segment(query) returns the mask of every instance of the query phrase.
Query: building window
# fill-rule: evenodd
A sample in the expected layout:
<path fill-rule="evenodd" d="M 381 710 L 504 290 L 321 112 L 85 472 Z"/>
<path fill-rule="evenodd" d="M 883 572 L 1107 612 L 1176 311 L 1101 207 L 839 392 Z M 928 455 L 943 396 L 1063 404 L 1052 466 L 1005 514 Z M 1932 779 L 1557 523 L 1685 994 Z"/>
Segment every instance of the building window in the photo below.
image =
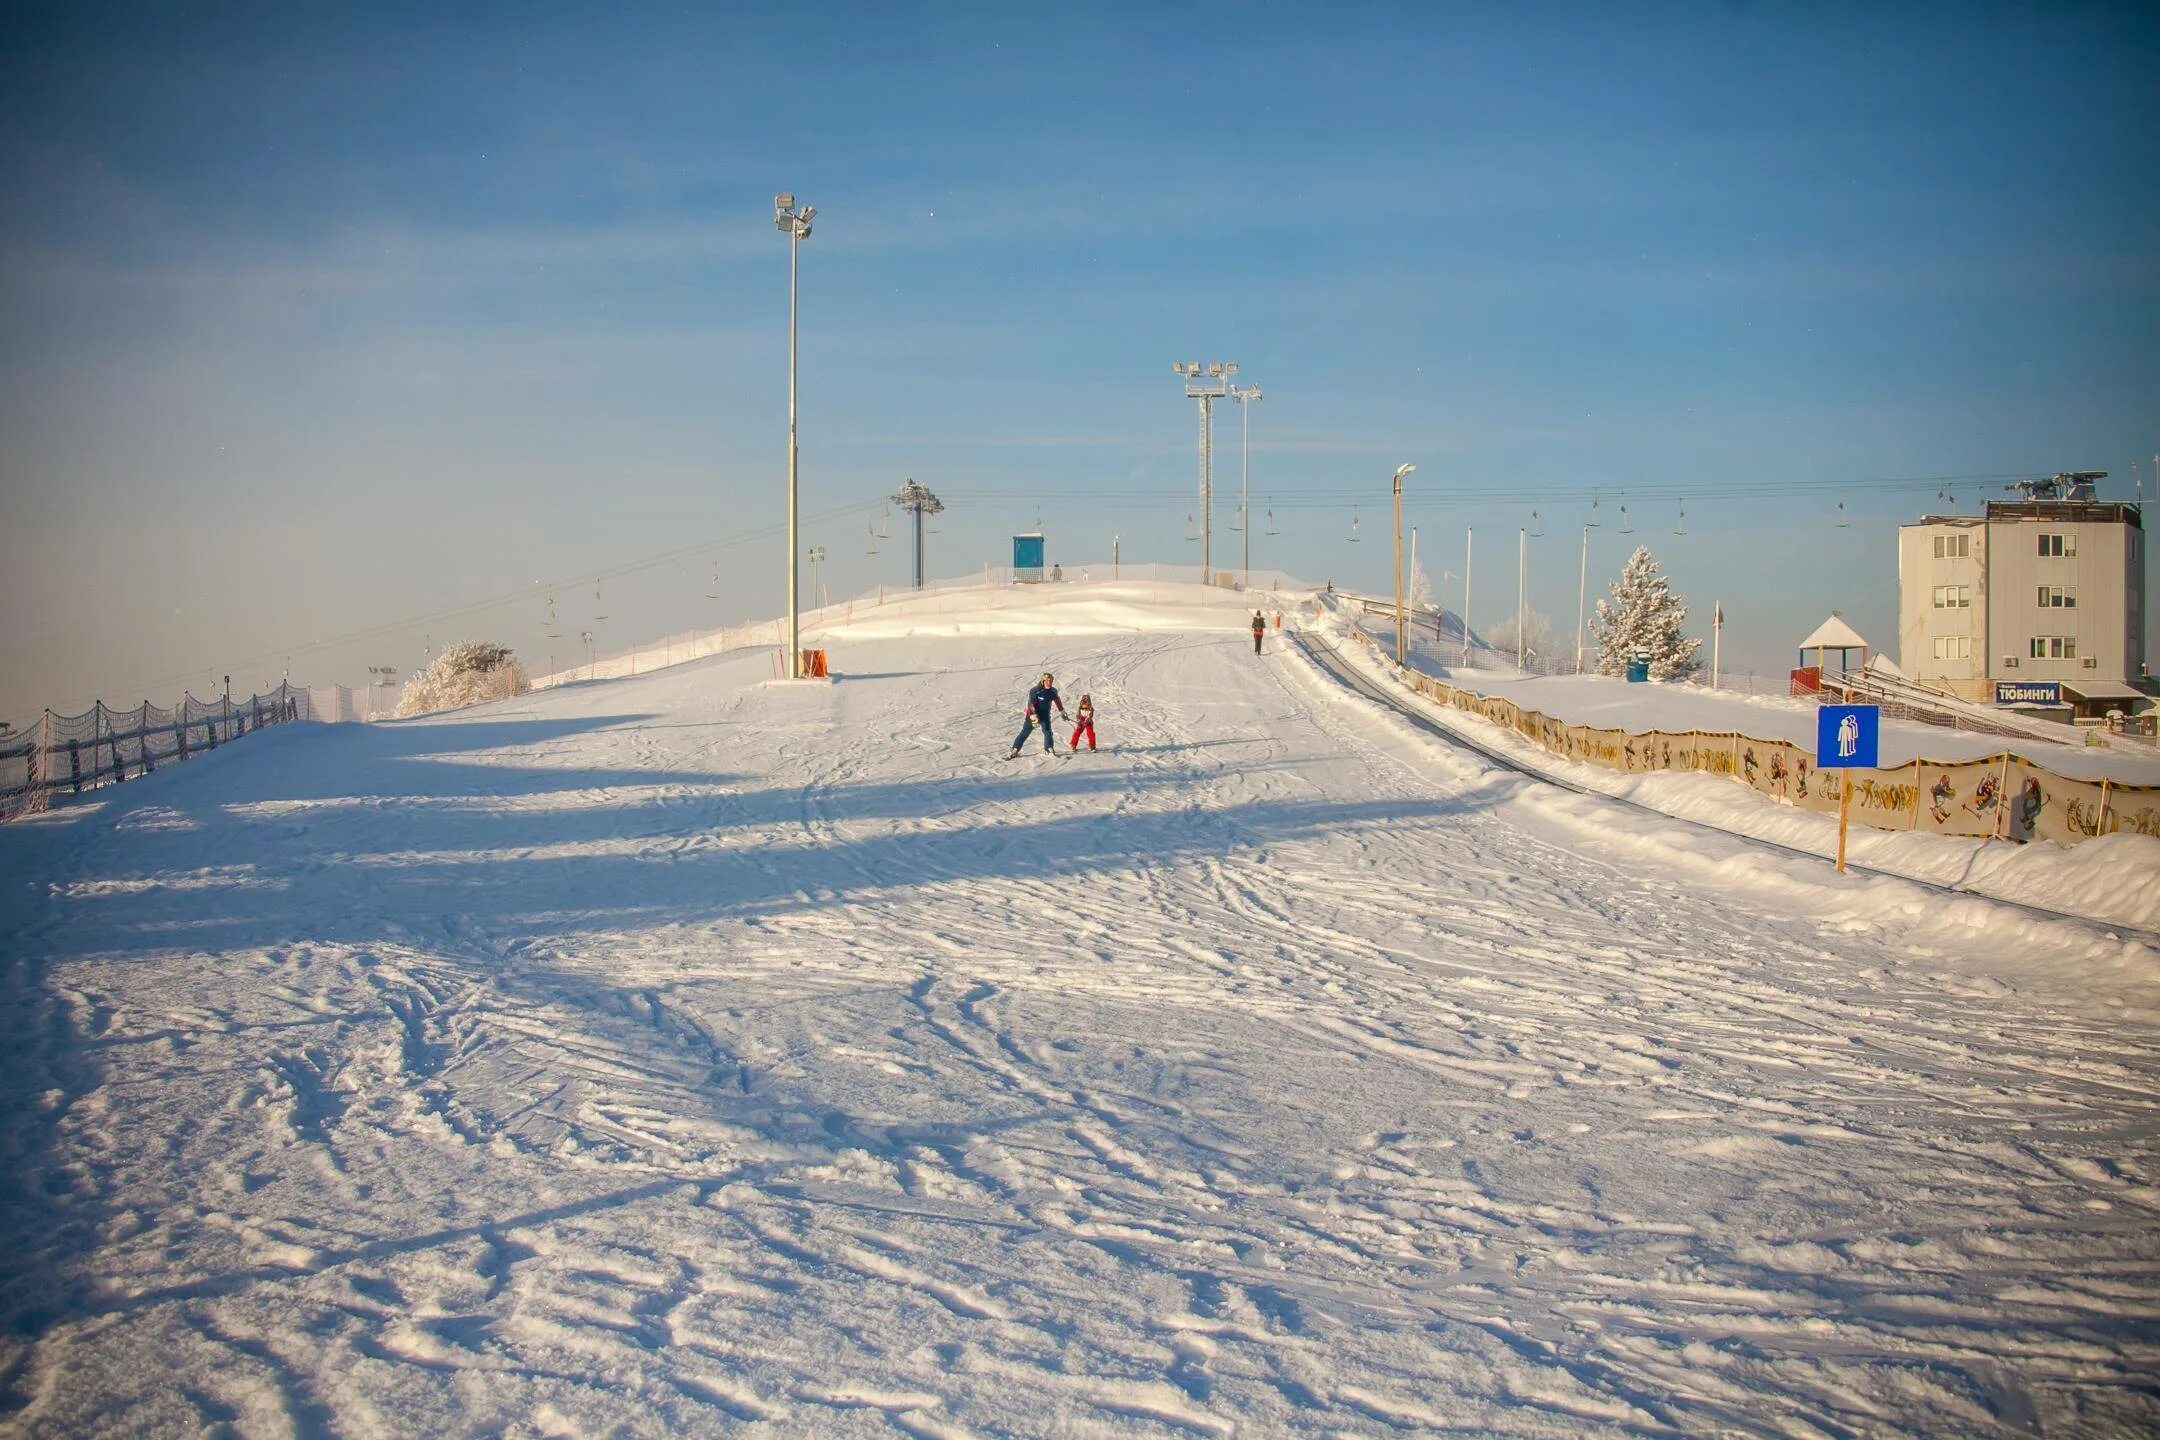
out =
<path fill-rule="evenodd" d="M 1953 558 L 1968 558 L 1970 554 L 1970 535 L 1963 532 L 1949 535 L 1938 535 L 1934 537 L 1934 555 L 1936 559 Z"/>
<path fill-rule="evenodd" d="M 2040 608 L 2076 608 L 2076 587 L 2040 586 L 2037 591 L 2037 602 Z"/>
<path fill-rule="evenodd" d="M 1938 660 L 1969 659 L 1971 652 L 1971 636 L 1946 636 L 1933 639 L 1933 657 Z"/>
<path fill-rule="evenodd" d="M 1963 585 L 1946 585 L 1932 587 L 1933 608 L 1941 609 L 1970 607 L 1970 587 Z"/>
<path fill-rule="evenodd" d="M 2038 537 L 2038 554 L 2042 557 L 2074 557 L 2076 553 L 2076 538 L 2074 534 L 2054 533 L 2041 533 Z"/>
<path fill-rule="evenodd" d="M 2077 659 L 2075 637 L 2052 637 L 2033 637 L 2030 642 L 2030 653 L 2032 658 L 2058 659 Z"/>

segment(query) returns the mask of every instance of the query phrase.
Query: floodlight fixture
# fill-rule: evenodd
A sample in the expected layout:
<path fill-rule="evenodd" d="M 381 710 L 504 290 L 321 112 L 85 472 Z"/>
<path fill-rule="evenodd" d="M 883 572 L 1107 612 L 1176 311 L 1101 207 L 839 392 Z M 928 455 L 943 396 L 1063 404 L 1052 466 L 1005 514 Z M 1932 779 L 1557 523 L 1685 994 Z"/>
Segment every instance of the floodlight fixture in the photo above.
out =
<path fill-rule="evenodd" d="M 1235 363 L 1186 361 L 1174 363 L 1174 372 L 1186 379 L 1185 395 L 1199 403 L 1199 479 L 1203 578 L 1212 578 L 1207 569 L 1211 564 L 1211 496 L 1212 400 L 1229 396 L 1232 388 L 1227 377 L 1237 372 Z"/>

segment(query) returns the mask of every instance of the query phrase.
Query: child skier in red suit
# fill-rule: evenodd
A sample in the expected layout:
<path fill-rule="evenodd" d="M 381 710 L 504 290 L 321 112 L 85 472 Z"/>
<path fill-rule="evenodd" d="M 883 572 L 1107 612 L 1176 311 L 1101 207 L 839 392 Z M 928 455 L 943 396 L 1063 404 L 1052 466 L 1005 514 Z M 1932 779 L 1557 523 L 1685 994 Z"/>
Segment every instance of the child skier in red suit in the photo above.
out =
<path fill-rule="evenodd" d="M 1075 726 L 1069 745 L 1069 750 L 1077 750 L 1081 737 L 1085 735 L 1091 752 L 1096 751 L 1096 739 L 1094 725 L 1094 716 L 1091 697 L 1085 694 L 1080 697 L 1075 717 Z"/>

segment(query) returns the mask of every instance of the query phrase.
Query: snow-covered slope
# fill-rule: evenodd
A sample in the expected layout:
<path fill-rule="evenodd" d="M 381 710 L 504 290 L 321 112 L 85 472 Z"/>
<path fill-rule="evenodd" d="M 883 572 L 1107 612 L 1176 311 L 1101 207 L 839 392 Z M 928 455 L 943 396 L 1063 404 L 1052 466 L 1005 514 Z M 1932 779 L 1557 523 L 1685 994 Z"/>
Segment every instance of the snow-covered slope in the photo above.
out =
<path fill-rule="evenodd" d="M 413 723 L 294 729 L 0 833 L 8 1251 L 0 1296 L 9 1425 L 27 1435 L 136 1434 L 1169 1434 L 2130 1432 L 2160 1422 L 2149 1380 L 2160 1330 L 2157 959 L 2150 950 L 1869 879 L 1840 882 L 1734 841 L 1522 802 L 1519 783 L 1418 745 L 1294 657 L 1164 614 L 1142 633 L 830 636 L 839 684 L 773 686 L 762 652 Z M 1103 754 L 1003 761 L 1025 684 L 1041 668 L 1098 703 Z"/>

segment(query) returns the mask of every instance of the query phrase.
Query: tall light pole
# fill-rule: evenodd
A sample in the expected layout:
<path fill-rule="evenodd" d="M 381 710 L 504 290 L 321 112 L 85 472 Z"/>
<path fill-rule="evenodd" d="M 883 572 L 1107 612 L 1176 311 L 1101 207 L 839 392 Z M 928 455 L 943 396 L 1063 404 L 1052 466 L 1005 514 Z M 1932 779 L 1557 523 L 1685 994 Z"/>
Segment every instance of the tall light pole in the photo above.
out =
<path fill-rule="evenodd" d="M 1199 490 L 1201 509 L 1201 530 L 1203 583 L 1211 583 L 1211 496 L 1212 400 L 1228 395 L 1230 388 L 1228 377 L 1237 373 L 1238 366 L 1231 362 L 1174 362 L 1174 372 L 1187 379 L 1185 394 L 1199 403 Z"/>
<path fill-rule="evenodd" d="M 1471 642 L 1470 615 L 1474 548 L 1474 527 L 1466 527 L 1466 544 L 1464 601 L 1460 617 L 1463 634 L 1463 664 L 1469 666 Z"/>
<path fill-rule="evenodd" d="M 1584 630 L 1586 618 L 1587 570 L 1587 547 L 1590 530 L 1600 527 L 1595 521 L 1584 524 L 1582 535 L 1582 549 L 1581 572 L 1579 579 L 1578 623 L 1576 653 L 1576 673 L 1581 674 L 1583 670 Z"/>
<path fill-rule="evenodd" d="M 1404 585 L 1401 510 L 1403 482 L 1406 476 L 1414 472 L 1415 466 L 1405 462 L 1395 471 L 1392 484 L 1395 540 L 1395 628 L 1397 667 L 1406 665 L 1406 614 L 1404 606 Z"/>
<path fill-rule="evenodd" d="M 1527 527 L 1519 527 L 1518 568 L 1518 609 L 1517 614 L 1518 670 L 1523 669 L 1526 651 L 1524 630 L 1525 624 Z"/>
<path fill-rule="evenodd" d="M 797 353 L 799 243 L 810 235 L 816 210 L 807 204 L 798 208 L 793 193 L 781 192 L 775 196 L 775 226 L 790 236 L 788 407 L 787 566 L 789 674 L 793 678 L 803 678 L 800 640 L 798 540 Z"/>
<path fill-rule="evenodd" d="M 928 488 L 909 478 L 892 498 L 892 504 L 913 515 L 915 530 L 915 571 L 914 588 L 921 590 L 925 583 L 924 550 L 924 516 L 942 513 L 945 508 L 940 500 Z"/>
<path fill-rule="evenodd" d="M 1243 432 L 1239 521 L 1243 537 L 1242 571 L 1244 588 L 1250 589 L 1250 541 L 1251 527 L 1249 511 L 1249 425 L 1252 403 L 1263 398 L 1260 388 L 1255 384 L 1240 392 L 1234 385 L 1230 387 L 1230 398 L 1240 406 Z"/>

